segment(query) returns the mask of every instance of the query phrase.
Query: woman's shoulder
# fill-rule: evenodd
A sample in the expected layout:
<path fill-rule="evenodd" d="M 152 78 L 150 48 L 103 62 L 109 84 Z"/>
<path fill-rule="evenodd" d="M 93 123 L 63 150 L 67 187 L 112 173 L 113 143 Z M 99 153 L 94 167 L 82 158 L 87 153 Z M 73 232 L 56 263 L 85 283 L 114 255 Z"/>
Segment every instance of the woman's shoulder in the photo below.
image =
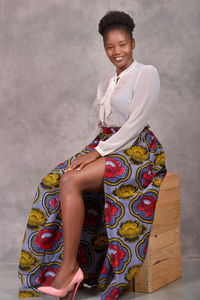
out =
<path fill-rule="evenodd" d="M 138 70 L 139 70 L 136 78 L 134 88 L 136 88 L 140 83 L 143 85 L 147 84 L 148 86 L 150 81 L 151 83 L 153 83 L 157 86 L 161 85 L 160 84 L 160 78 L 158 70 L 156 66 L 152 64 L 150 64 L 138 63 Z"/>
<path fill-rule="evenodd" d="M 156 66 L 152 64 L 146 64 L 139 62 L 137 62 L 137 68 L 139 71 L 148 72 L 158 72 L 158 70 Z"/>
<path fill-rule="evenodd" d="M 138 65 L 138 72 L 139 70 L 138 75 L 141 73 L 146 74 L 152 75 L 150 74 L 157 74 L 155 75 L 159 76 L 158 68 L 154 65 L 152 64 L 148 64 L 140 63 L 140 62 L 136 65 Z"/>

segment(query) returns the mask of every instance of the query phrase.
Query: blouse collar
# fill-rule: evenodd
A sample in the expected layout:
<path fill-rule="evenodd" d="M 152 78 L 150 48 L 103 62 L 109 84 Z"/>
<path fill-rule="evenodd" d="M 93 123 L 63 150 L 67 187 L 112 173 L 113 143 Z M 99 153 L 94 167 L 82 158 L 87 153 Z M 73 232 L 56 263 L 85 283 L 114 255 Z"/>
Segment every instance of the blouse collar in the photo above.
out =
<path fill-rule="evenodd" d="M 134 60 L 129 67 L 124 70 L 118 75 L 117 74 L 116 69 L 113 76 L 114 80 L 117 80 L 115 79 L 120 78 L 127 73 L 133 69 L 137 63 L 137 62 L 138 61 Z"/>
<path fill-rule="evenodd" d="M 108 86 L 104 95 L 101 99 L 98 99 L 97 97 L 97 104 L 98 108 L 97 109 L 98 113 L 98 117 L 101 122 L 103 125 L 104 127 L 104 121 L 109 118 L 112 112 L 111 98 L 117 83 L 117 78 L 120 78 L 129 72 L 134 68 L 137 63 L 137 62 L 135 59 L 130 66 L 124 70 L 117 76 L 116 70 L 113 76 L 110 79 Z"/>

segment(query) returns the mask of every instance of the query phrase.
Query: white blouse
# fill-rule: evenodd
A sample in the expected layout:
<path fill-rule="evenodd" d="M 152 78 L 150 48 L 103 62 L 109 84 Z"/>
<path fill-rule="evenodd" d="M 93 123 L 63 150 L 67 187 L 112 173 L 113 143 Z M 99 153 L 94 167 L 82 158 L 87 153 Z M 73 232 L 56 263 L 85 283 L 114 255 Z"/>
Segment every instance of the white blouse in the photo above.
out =
<path fill-rule="evenodd" d="M 119 150 L 123 150 L 130 147 L 144 128 L 148 123 L 151 117 L 152 112 L 158 99 L 160 90 L 160 78 L 157 69 L 152 65 L 145 65 L 134 60 L 131 65 L 117 76 L 116 70 L 111 77 L 99 82 L 97 90 L 97 96 L 92 107 L 96 116 L 95 137 L 101 132 L 103 131 L 103 127 L 122 127 L 105 141 L 100 141 L 95 148 L 101 156 L 104 156 L 110 154 Z"/>

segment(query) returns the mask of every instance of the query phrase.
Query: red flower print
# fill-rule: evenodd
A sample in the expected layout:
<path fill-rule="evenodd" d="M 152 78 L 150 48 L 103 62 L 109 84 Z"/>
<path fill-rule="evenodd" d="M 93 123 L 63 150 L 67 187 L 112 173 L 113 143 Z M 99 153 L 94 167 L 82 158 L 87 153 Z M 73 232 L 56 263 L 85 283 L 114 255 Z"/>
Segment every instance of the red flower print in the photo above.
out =
<path fill-rule="evenodd" d="M 89 144 L 89 145 L 85 147 L 85 149 L 92 148 L 93 149 L 98 145 L 99 139 L 95 139 L 97 140 L 94 140 L 94 142 Z"/>
<path fill-rule="evenodd" d="M 145 248 L 144 249 L 144 253 L 146 254 L 147 253 L 148 243 L 147 241 Z"/>
<path fill-rule="evenodd" d="M 148 171 L 143 174 L 143 177 L 145 181 L 144 186 L 145 187 L 147 187 L 152 181 L 156 173 L 157 172 L 153 172 L 151 167 L 150 165 Z"/>
<path fill-rule="evenodd" d="M 149 148 L 152 149 L 154 149 L 156 146 L 156 140 L 155 136 L 154 136 L 151 134 L 152 135 L 151 140 L 152 142 Z"/>
<path fill-rule="evenodd" d="M 112 177 L 112 179 L 115 175 L 119 175 L 125 172 L 124 168 L 121 165 L 120 167 L 120 163 L 116 160 L 112 158 L 108 158 L 110 157 L 106 158 L 105 173 L 105 177 L 108 178 Z"/>
<path fill-rule="evenodd" d="M 111 250 L 110 249 L 111 257 L 112 264 L 114 268 L 118 266 L 120 262 L 124 257 L 125 256 L 125 252 L 116 245 L 110 245 L 109 247 Z"/>
<path fill-rule="evenodd" d="M 85 218 L 84 222 L 86 226 L 90 227 L 94 227 L 98 225 L 101 221 L 101 216 L 99 212 L 96 208 L 96 207 L 89 205 L 86 206 L 85 214 Z"/>
<path fill-rule="evenodd" d="M 116 297 L 119 293 L 117 289 L 118 288 L 116 288 L 112 290 L 109 296 L 105 296 L 107 297 L 104 299 L 108 300 L 112 300 L 116 299 Z"/>
<path fill-rule="evenodd" d="M 155 210 L 156 200 L 151 196 L 145 196 L 145 194 L 138 206 L 138 209 L 146 212 L 146 216 L 147 218 L 151 216 L 152 215 L 154 210 Z"/>
<path fill-rule="evenodd" d="M 102 274 L 106 274 L 107 273 L 107 269 L 105 265 L 105 262 L 103 266 L 103 267 L 100 273 Z"/>
<path fill-rule="evenodd" d="M 64 162 L 59 164 L 58 165 L 57 167 L 63 166 L 64 164 Z"/>
<path fill-rule="evenodd" d="M 38 284 L 43 284 L 45 286 L 51 285 L 50 284 L 52 280 L 53 280 L 56 275 L 58 271 L 56 268 L 48 267 L 46 269 L 42 270 L 39 276 L 36 281 L 37 281 Z"/>
<path fill-rule="evenodd" d="M 59 197 L 57 197 L 53 199 L 50 201 L 51 206 L 53 206 L 55 208 L 58 201 L 59 201 Z"/>
<path fill-rule="evenodd" d="M 53 247 L 55 243 L 56 242 L 61 238 L 62 234 L 58 231 L 58 232 L 54 229 L 45 229 L 41 230 L 35 240 L 35 244 L 38 245 L 39 245 L 40 249 L 49 249 Z"/>
<path fill-rule="evenodd" d="M 110 222 L 111 218 L 111 216 L 114 216 L 116 214 L 117 210 L 116 206 L 112 205 L 111 207 L 111 205 L 106 199 L 105 201 L 105 214 L 106 222 Z"/>

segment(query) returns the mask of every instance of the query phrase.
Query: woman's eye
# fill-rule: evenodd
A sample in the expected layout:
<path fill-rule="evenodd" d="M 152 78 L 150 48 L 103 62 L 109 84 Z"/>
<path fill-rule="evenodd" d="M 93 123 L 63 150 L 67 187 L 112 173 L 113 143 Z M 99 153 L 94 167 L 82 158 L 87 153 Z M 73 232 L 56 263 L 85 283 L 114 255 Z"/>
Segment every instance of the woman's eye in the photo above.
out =
<path fill-rule="evenodd" d="M 112 49 L 112 47 L 110 46 L 108 46 L 107 49 Z"/>
<path fill-rule="evenodd" d="M 125 47 L 127 45 L 125 44 L 121 44 L 121 47 Z"/>

